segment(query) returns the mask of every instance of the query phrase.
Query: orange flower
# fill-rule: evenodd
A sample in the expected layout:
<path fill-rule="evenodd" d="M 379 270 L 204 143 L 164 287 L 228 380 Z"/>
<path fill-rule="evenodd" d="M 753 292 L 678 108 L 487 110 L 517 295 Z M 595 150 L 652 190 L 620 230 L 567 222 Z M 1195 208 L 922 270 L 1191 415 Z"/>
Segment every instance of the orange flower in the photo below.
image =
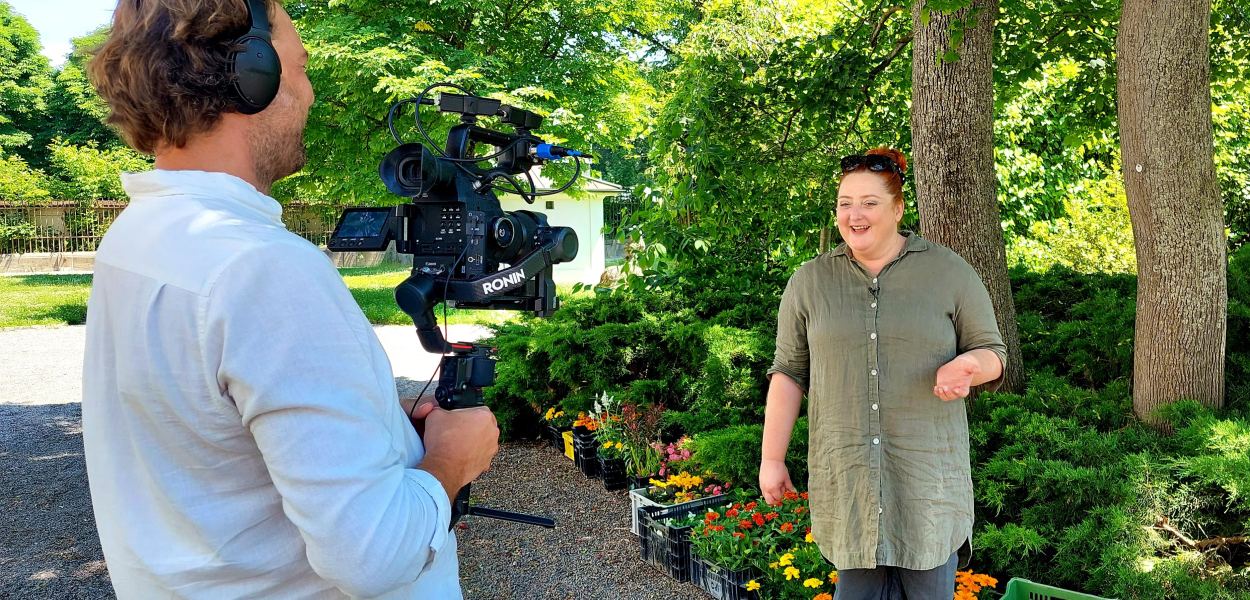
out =
<path fill-rule="evenodd" d="M 814 596 L 812 600 L 831 600 L 833 599 L 832 595 L 826 592 L 821 593 Z"/>
<path fill-rule="evenodd" d="M 780 530 L 784 533 L 790 533 L 794 531 L 794 525 L 790 522 L 786 522 L 781 525 Z"/>
<path fill-rule="evenodd" d="M 765 520 L 764 516 L 757 513 L 752 514 L 752 518 L 756 524 L 762 526 L 765 524 Z"/>

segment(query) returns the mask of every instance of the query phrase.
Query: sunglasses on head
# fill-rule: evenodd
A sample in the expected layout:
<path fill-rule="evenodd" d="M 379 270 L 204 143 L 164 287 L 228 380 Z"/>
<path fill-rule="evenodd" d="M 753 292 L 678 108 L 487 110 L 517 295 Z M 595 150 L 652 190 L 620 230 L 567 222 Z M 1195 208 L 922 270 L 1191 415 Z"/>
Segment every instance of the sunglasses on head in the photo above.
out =
<path fill-rule="evenodd" d="M 879 155 L 852 155 L 841 158 L 841 170 L 844 175 L 865 167 L 870 171 L 875 172 L 892 172 L 898 175 L 901 182 L 903 175 L 897 163 L 887 156 Z"/>

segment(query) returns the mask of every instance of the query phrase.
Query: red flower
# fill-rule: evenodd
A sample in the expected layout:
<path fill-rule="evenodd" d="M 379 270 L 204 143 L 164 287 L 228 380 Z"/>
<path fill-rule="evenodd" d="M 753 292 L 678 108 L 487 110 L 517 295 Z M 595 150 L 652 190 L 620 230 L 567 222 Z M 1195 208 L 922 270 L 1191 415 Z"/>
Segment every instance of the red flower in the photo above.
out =
<path fill-rule="evenodd" d="M 718 519 L 720 516 L 719 514 L 713 511 L 709 511 L 705 518 L 705 522 L 710 522 Z"/>
<path fill-rule="evenodd" d="M 800 494 L 800 497 L 804 500 L 808 500 L 809 498 L 809 493 L 805 491 Z"/>
<path fill-rule="evenodd" d="M 755 513 L 751 516 L 756 524 L 761 526 L 765 524 L 765 520 L 764 516 L 758 513 Z"/>
<path fill-rule="evenodd" d="M 795 509 L 796 514 L 803 514 L 806 512 L 807 508 L 805 507 L 800 506 Z"/>
<path fill-rule="evenodd" d="M 711 525 L 707 527 L 709 528 L 708 529 L 718 532 L 724 531 L 724 527 L 719 525 Z"/>
<path fill-rule="evenodd" d="M 781 525 L 780 530 L 784 533 L 790 533 L 794 531 L 794 526 L 792 522 L 786 522 Z"/>
<path fill-rule="evenodd" d="M 749 511 L 756 510 L 754 509 L 758 506 L 756 502 L 753 501 L 745 505 L 745 509 Z"/>
<path fill-rule="evenodd" d="M 766 514 L 765 513 L 764 517 L 767 521 L 771 521 L 779 517 L 779 514 L 776 512 L 770 512 Z"/>
<path fill-rule="evenodd" d="M 791 501 L 796 500 L 800 497 L 798 494 L 792 491 L 788 491 L 783 494 L 784 500 Z"/>
<path fill-rule="evenodd" d="M 751 529 L 752 525 L 751 521 L 745 519 L 738 522 L 739 528 L 744 529 Z"/>
<path fill-rule="evenodd" d="M 732 535 L 737 538 L 745 538 L 745 534 L 741 532 L 734 532 Z"/>
<path fill-rule="evenodd" d="M 730 508 L 732 509 L 727 510 L 725 514 L 726 518 L 735 518 L 739 515 L 739 511 L 735 508 Z"/>

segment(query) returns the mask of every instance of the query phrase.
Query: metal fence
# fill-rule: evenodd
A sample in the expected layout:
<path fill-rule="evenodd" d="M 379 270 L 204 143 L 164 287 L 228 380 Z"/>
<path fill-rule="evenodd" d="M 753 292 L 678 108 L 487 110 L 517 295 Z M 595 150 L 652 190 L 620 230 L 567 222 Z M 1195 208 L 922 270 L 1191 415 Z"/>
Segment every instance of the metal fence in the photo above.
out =
<path fill-rule="evenodd" d="M 605 197 L 603 207 L 605 254 L 605 260 L 610 263 L 624 259 L 625 255 L 625 246 L 620 240 L 623 224 L 633 212 L 637 210 L 640 205 L 639 201 L 626 192 L 618 195 Z"/>
<path fill-rule="evenodd" d="M 126 206 L 124 201 L 98 201 L 88 204 L 69 201 L 61 201 L 32 206 L 0 202 L 0 255 L 11 254 L 84 252 L 95 251 L 104 233 Z M 290 203 L 283 208 L 283 219 L 289 230 L 319 245 L 324 245 L 336 222 L 338 209 L 326 205 L 299 203 Z"/>
<path fill-rule="evenodd" d="M 88 205 L 70 201 L 61 201 L 32 206 L 0 203 L 0 254 L 53 253 L 92 251 L 96 249 L 101 235 L 125 207 L 125 202 L 99 201 Z"/>

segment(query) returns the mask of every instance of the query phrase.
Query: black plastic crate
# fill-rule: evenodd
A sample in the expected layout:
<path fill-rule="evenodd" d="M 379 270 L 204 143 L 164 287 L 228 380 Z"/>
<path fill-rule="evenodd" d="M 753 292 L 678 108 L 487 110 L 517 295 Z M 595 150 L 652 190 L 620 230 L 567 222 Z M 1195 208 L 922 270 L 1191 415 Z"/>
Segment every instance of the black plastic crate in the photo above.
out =
<path fill-rule="evenodd" d="M 600 465 L 597 453 L 597 449 L 593 446 L 586 446 L 578 445 L 575 441 L 574 446 L 574 458 L 576 467 L 587 477 L 594 478 L 600 476 Z"/>
<path fill-rule="evenodd" d="M 598 443 L 597 434 L 586 427 L 578 426 L 573 427 L 573 439 L 575 444 L 597 446 Z"/>
<path fill-rule="evenodd" d="M 644 561 L 660 569 L 679 582 L 690 581 L 690 549 L 689 536 L 693 526 L 675 527 L 667 522 L 672 519 L 677 519 L 698 513 L 703 513 L 711 508 L 724 505 L 730 501 L 724 494 L 701 499 L 673 506 L 648 506 L 639 508 L 639 534 L 641 556 Z"/>
<path fill-rule="evenodd" d="M 551 425 L 546 425 L 544 431 L 548 444 L 553 448 L 563 453 L 564 443 L 562 433 L 559 429 Z"/>
<path fill-rule="evenodd" d="M 600 471 L 600 476 L 602 477 L 605 489 L 611 491 L 626 489 L 629 484 L 629 479 L 626 474 L 624 459 L 609 459 L 599 455 Z"/>
<path fill-rule="evenodd" d="M 756 578 L 758 574 L 752 569 L 737 571 L 731 571 L 704 560 L 696 555 L 691 557 L 690 566 L 690 581 L 718 600 L 759 600 L 756 592 L 747 590 L 746 585 L 749 581 Z"/>

